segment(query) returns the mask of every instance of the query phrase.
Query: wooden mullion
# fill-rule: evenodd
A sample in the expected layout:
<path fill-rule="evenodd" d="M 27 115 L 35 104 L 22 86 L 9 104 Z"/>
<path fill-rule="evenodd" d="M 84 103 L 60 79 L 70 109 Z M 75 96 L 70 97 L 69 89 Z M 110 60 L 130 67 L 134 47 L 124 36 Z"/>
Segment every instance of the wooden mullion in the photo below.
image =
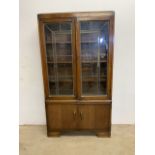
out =
<path fill-rule="evenodd" d="M 73 86 L 75 98 L 77 95 L 77 79 L 76 72 L 77 68 L 76 57 L 76 29 L 75 24 L 75 20 L 73 17 L 72 22 L 72 62 L 73 76 Z"/>
<path fill-rule="evenodd" d="M 77 99 L 80 99 L 81 97 L 81 68 L 80 53 L 80 33 L 79 22 L 77 18 L 76 19 L 76 52 L 77 62 L 76 60 L 77 64 Z"/>

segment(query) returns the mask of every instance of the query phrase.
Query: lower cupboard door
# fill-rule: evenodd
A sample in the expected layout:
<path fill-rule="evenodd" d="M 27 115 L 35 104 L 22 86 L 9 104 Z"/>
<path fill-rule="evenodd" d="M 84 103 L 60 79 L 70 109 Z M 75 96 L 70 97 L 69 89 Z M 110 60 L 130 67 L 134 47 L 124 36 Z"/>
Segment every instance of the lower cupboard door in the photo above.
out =
<path fill-rule="evenodd" d="M 64 129 L 69 130 L 76 129 L 77 122 L 76 121 L 77 113 L 77 109 L 76 105 L 69 105 L 53 104 L 49 104 L 51 105 L 46 105 L 47 120 L 47 124 L 48 130 L 66 130 Z"/>
<path fill-rule="evenodd" d="M 111 125 L 111 105 L 105 104 L 107 105 L 96 105 L 92 104 L 94 105 L 79 105 L 78 108 L 78 112 L 80 116 L 78 123 L 78 128 L 82 130 L 82 129 L 85 130 L 109 130 Z"/>

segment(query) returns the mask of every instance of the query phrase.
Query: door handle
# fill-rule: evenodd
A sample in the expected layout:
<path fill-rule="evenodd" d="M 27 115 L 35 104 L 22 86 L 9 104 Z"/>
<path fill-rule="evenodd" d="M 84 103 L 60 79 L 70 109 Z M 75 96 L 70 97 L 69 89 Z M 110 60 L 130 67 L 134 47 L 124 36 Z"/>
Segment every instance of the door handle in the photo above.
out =
<path fill-rule="evenodd" d="M 74 111 L 73 114 L 74 121 L 76 119 L 76 115 L 77 115 L 76 111 Z"/>
<path fill-rule="evenodd" d="M 82 121 L 84 119 L 83 114 L 84 113 L 80 112 L 80 117 Z"/>

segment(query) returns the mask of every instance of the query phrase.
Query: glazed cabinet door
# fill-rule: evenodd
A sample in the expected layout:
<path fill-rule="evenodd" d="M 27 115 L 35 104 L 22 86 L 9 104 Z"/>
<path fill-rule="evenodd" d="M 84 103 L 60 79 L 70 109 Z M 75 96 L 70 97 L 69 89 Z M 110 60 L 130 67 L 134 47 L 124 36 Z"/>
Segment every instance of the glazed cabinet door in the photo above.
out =
<path fill-rule="evenodd" d="M 110 99 L 111 95 L 111 82 L 112 74 L 111 70 L 112 66 L 112 47 L 113 41 L 112 43 L 113 37 L 113 21 L 111 18 L 107 19 L 96 17 L 92 18 L 79 18 L 77 21 L 77 30 L 78 34 L 77 38 L 78 42 L 77 43 L 79 48 L 78 49 L 79 54 L 78 57 L 78 65 L 79 75 L 78 75 L 80 83 L 79 94 L 80 98 L 99 99 Z"/>
<path fill-rule="evenodd" d="M 54 131 L 69 130 L 76 129 L 77 125 L 77 109 L 76 105 L 71 104 L 67 105 L 60 104 L 56 105 L 58 104 L 48 104 L 46 105 L 47 117 L 47 122 L 48 130 L 50 131 Z"/>
<path fill-rule="evenodd" d="M 53 19 L 45 21 L 40 21 L 40 34 L 42 49 L 42 61 L 43 67 L 44 73 L 43 71 L 44 78 L 45 92 L 46 98 L 49 97 L 56 99 L 75 98 L 76 94 L 76 84 L 75 86 L 76 79 L 76 75 L 75 48 L 75 31 L 74 20 L 72 19 L 66 18 L 68 19 Z"/>

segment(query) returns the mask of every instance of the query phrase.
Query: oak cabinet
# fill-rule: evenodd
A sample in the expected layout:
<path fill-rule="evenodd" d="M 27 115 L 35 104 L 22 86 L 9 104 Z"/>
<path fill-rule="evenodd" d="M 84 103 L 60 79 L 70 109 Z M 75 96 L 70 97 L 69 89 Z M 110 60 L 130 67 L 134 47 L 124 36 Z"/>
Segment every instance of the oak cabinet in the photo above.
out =
<path fill-rule="evenodd" d="M 114 27 L 114 12 L 109 11 L 105 12 L 96 12 L 74 13 L 41 14 L 38 15 L 39 30 L 42 66 L 44 85 L 47 124 L 47 131 L 49 136 L 56 136 L 65 131 L 73 131 L 80 130 L 81 132 L 86 130 L 95 132 L 99 136 L 110 136 L 111 132 L 111 117 L 112 95 L 112 80 L 113 58 L 113 49 Z"/>

